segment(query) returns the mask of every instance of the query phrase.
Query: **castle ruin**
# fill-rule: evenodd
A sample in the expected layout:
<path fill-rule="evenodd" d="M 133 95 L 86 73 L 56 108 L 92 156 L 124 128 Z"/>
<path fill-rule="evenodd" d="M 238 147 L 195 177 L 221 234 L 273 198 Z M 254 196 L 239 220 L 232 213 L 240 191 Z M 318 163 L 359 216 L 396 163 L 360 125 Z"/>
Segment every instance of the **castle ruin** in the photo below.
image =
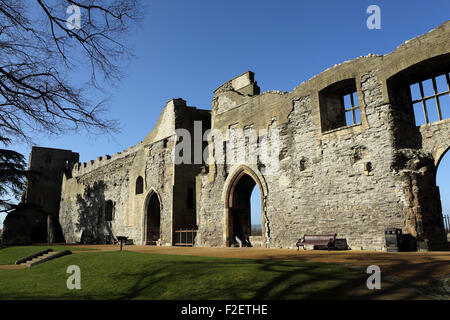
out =
<path fill-rule="evenodd" d="M 19 238 L 28 242 L 62 241 L 68 243 L 111 243 L 116 236 L 128 236 L 135 244 L 176 245 L 179 230 L 195 230 L 194 246 L 232 246 L 240 234 L 248 232 L 250 224 L 250 195 L 256 185 L 261 193 L 262 245 L 266 247 L 293 248 L 298 238 L 306 234 L 337 233 L 339 238 L 345 238 L 352 249 L 383 250 L 385 246 L 384 229 L 399 228 L 412 238 L 437 243 L 446 241 L 439 190 L 436 184 L 436 172 L 440 161 L 450 146 L 450 21 L 427 33 L 406 42 L 387 55 L 369 55 L 339 64 L 302 83 L 291 92 L 272 91 L 261 93 L 252 72 L 247 72 L 225 83 L 214 91 L 211 111 L 189 107 L 183 99 L 173 99 L 166 104 L 155 127 L 143 141 L 124 151 L 111 156 L 106 155 L 86 163 L 78 163 L 78 154 L 70 151 L 33 147 L 30 159 L 30 168 L 43 172 L 45 177 L 27 185 L 23 202 L 37 206 L 8 214 L 2 240 L 13 242 Z M 196 158 L 196 152 L 186 156 L 193 161 L 181 163 L 176 162 L 177 146 L 182 142 L 208 152 L 208 160 Z M 187 141 L 176 133 L 181 131 L 204 138 L 210 129 L 223 134 L 220 142 L 204 139 Z M 239 129 L 244 132 L 256 132 L 256 139 L 246 136 L 234 144 L 232 131 Z M 264 146 L 271 157 L 265 157 L 255 151 Z M 238 161 L 229 162 L 230 152 L 241 156 Z M 431 93 L 426 92 L 425 83 L 432 83 Z M 412 86 L 418 86 L 420 95 L 416 97 Z"/>

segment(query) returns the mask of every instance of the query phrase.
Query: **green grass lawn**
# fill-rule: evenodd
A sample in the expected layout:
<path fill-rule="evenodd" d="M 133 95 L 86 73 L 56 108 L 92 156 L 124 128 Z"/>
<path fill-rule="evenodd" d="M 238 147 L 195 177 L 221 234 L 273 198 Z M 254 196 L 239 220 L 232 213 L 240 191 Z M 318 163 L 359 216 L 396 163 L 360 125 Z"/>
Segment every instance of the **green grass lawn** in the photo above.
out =
<path fill-rule="evenodd" d="M 0 247 L 0 265 L 4 265 L 13 264 L 18 260 L 26 257 L 32 254 L 36 253 L 45 249 L 51 249 L 54 251 L 58 251 L 67 250 L 76 251 L 93 250 L 86 248 L 74 248 L 66 246 L 48 246 L 34 245 L 32 246 L 6 246 Z"/>
<path fill-rule="evenodd" d="M 291 299 L 314 298 L 346 298 L 347 289 L 355 286 L 355 280 L 361 276 L 354 271 L 344 266 L 331 264 L 292 262 L 276 260 L 268 260 L 232 259 L 170 255 L 150 254 L 122 251 L 108 252 L 78 253 L 59 258 L 28 269 L 10 270 L 0 270 L 0 299 L 190 299 Z M 67 290 L 66 282 L 69 276 L 66 272 L 69 265 L 78 265 L 81 270 L 81 290 Z"/>

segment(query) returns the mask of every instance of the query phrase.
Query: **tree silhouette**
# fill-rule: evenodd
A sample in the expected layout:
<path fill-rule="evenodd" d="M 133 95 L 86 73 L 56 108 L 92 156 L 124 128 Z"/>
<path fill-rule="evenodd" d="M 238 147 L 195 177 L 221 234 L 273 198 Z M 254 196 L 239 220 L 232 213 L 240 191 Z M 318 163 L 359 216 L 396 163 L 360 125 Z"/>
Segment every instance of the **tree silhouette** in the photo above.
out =
<path fill-rule="evenodd" d="M 0 145 L 6 146 L 13 141 L 32 141 L 32 137 L 37 133 L 59 134 L 72 130 L 83 130 L 89 133 L 112 133 L 118 131 L 118 122 L 105 117 L 107 106 L 106 99 L 94 103 L 88 99 L 87 90 L 94 88 L 101 91 L 102 85 L 112 85 L 123 78 L 124 61 L 128 61 L 132 56 L 130 49 L 124 45 L 123 41 L 133 25 L 141 19 L 142 5 L 138 0 L 0 0 Z M 16 152 L 2 149 L 0 156 L 0 198 L 4 198 L 6 193 L 11 192 L 16 195 L 23 186 L 25 175 L 24 158 Z M 90 75 L 84 84 L 74 83 L 71 79 L 80 65 L 89 67 Z M 78 11 L 81 24 L 75 24 L 72 18 Z M 5 200 L 1 200 L 0 205 L 5 205 Z"/>

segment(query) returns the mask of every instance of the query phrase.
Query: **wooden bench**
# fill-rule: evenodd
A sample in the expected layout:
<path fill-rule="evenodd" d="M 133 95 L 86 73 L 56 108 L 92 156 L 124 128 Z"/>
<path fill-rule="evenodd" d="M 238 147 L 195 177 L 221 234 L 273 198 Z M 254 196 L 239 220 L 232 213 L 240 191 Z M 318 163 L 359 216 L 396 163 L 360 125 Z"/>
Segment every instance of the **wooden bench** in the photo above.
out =
<path fill-rule="evenodd" d="M 327 246 L 328 250 L 333 246 L 334 241 L 336 237 L 336 234 L 327 234 L 325 235 L 304 235 L 303 238 L 299 239 L 296 244 L 298 251 L 301 245 L 302 247 L 303 245 L 304 250 L 306 250 L 305 246 L 308 245 Z"/>

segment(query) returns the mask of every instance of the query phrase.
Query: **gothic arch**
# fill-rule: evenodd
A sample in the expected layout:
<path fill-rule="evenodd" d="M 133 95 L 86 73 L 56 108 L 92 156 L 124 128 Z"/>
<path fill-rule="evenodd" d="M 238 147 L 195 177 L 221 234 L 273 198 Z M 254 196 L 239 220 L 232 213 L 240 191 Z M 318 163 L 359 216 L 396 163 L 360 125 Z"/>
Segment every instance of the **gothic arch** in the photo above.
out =
<path fill-rule="evenodd" d="M 147 194 L 144 202 L 143 213 L 143 218 L 142 227 L 143 225 L 142 240 L 143 244 L 148 244 L 146 243 L 157 241 L 156 237 L 161 238 L 161 215 L 163 208 L 161 198 L 158 192 L 154 188 L 150 188 L 149 192 Z M 150 231 L 149 227 L 150 223 L 151 225 L 155 224 L 155 229 Z M 157 221 L 152 221 L 152 217 L 153 220 L 157 219 Z M 150 239 L 149 236 L 151 232 L 151 237 Z"/>
<path fill-rule="evenodd" d="M 447 143 L 447 145 L 438 147 L 433 153 L 433 155 L 435 163 L 436 168 L 438 168 L 441 161 L 450 149 L 450 143 Z"/>
<path fill-rule="evenodd" d="M 261 210 L 262 220 L 263 242 L 265 242 L 267 247 L 269 247 L 270 235 L 269 223 L 266 210 L 265 201 L 267 194 L 267 186 L 263 176 L 259 171 L 253 170 L 247 166 L 243 165 L 233 169 L 233 174 L 229 175 L 224 184 L 225 187 L 222 196 L 225 211 L 224 216 L 224 242 L 225 246 L 231 246 L 234 242 L 237 231 L 237 222 L 236 215 L 238 210 L 248 210 L 244 214 L 247 216 L 251 215 L 249 211 L 250 207 L 249 204 L 251 193 L 255 185 L 257 185 L 259 189 L 261 197 Z M 244 231 L 248 234 L 249 230 Z M 242 224 L 240 227 L 242 232 Z"/>

